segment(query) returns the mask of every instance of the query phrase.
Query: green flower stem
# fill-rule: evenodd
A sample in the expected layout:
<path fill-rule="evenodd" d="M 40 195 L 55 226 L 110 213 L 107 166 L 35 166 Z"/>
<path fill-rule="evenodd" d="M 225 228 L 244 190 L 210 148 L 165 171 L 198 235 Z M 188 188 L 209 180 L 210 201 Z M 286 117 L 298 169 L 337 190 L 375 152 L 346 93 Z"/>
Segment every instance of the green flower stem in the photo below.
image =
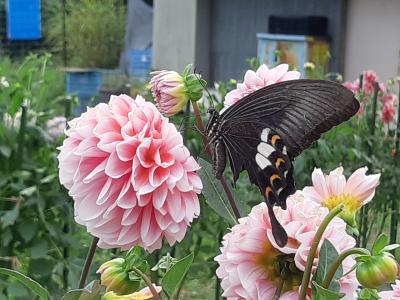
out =
<path fill-rule="evenodd" d="M 208 144 L 208 141 L 204 124 L 201 118 L 200 110 L 196 101 L 191 101 L 195 116 L 197 126 L 201 133 L 206 152 L 210 159 L 211 157 L 212 159 L 212 154 Z M 233 196 L 231 192 L 224 176 L 222 176 L 220 180 L 228 199 L 237 220 L 241 217 L 239 210 L 236 204 Z"/>
<path fill-rule="evenodd" d="M 364 255 L 370 255 L 370 253 L 367 249 L 363 248 L 351 248 L 341 253 L 336 259 L 330 266 L 324 279 L 323 282 L 322 286 L 326 289 L 328 289 L 333 278 L 337 270 L 340 266 L 344 260 L 346 258 L 351 255 L 357 254 Z"/>
<path fill-rule="evenodd" d="M 322 237 L 325 230 L 333 218 L 343 211 L 345 205 L 340 204 L 329 212 L 322 222 L 316 233 L 308 255 L 305 269 L 302 280 L 300 293 L 299 300 L 306 300 L 307 291 L 309 283 L 311 276 L 312 268 L 315 256 Z"/>
<path fill-rule="evenodd" d="M 86 280 L 88 275 L 91 264 L 93 260 L 94 255 L 97 247 L 97 244 L 99 240 L 99 238 L 95 237 L 93 237 L 93 239 L 87 255 L 81 275 L 79 283 L 79 289 L 81 289 L 85 287 Z"/>
<path fill-rule="evenodd" d="M 150 279 L 147 275 L 137 268 L 135 267 L 131 267 L 132 271 L 134 272 L 144 280 L 146 284 L 149 288 L 153 296 L 154 300 L 161 300 L 160 296 L 159 295 L 153 285 Z"/>

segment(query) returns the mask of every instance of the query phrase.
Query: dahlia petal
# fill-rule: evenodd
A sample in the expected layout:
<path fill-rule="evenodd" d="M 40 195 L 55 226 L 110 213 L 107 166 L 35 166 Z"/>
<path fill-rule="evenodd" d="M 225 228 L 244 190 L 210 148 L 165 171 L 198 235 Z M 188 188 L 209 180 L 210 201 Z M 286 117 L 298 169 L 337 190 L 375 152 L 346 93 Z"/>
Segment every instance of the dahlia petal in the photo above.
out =
<path fill-rule="evenodd" d="M 325 199 L 329 197 L 329 193 L 325 178 L 323 173 L 321 169 L 317 168 L 315 168 L 312 174 L 312 180 L 314 188 L 319 195 L 321 195 L 322 199 Z"/>
<path fill-rule="evenodd" d="M 137 146 L 141 143 L 137 139 L 133 137 L 134 138 L 129 137 L 129 138 L 121 142 L 116 145 L 116 152 L 118 156 L 118 158 L 122 161 L 131 161 L 134 157 L 136 153 Z"/>
<path fill-rule="evenodd" d="M 326 179 L 329 194 L 332 195 L 338 195 L 343 194 L 346 183 L 346 179 L 343 174 L 343 169 L 344 168 L 340 167 L 336 169 L 330 172 L 330 173 Z"/>
<path fill-rule="evenodd" d="M 106 175 L 112 178 L 116 179 L 120 178 L 124 175 L 131 172 L 131 163 L 128 161 L 122 161 L 118 158 L 118 154 L 116 152 L 112 152 L 109 157 L 104 171 Z"/>

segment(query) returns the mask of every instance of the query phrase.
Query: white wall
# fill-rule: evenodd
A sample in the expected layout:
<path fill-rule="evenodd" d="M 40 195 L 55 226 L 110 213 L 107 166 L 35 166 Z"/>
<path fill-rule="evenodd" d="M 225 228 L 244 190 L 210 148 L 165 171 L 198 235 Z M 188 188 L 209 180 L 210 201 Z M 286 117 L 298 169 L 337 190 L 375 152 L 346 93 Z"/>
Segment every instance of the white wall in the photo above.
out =
<path fill-rule="evenodd" d="M 361 71 L 368 69 L 374 69 L 382 81 L 400 74 L 400 0 L 348 0 L 347 25 L 345 59 L 345 80 L 352 80 L 356 78 Z"/>

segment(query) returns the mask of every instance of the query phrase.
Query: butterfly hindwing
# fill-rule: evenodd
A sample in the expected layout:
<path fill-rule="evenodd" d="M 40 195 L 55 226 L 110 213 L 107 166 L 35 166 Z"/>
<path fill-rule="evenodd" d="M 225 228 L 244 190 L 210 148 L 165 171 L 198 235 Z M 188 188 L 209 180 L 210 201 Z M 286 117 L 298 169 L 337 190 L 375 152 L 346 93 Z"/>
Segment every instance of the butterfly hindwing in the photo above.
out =
<path fill-rule="evenodd" d="M 242 170 L 247 170 L 251 182 L 259 187 L 261 192 L 266 195 L 270 204 L 285 207 L 285 201 L 287 196 L 283 196 L 294 192 L 294 181 L 292 177 L 292 162 L 286 152 L 286 148 L 279 136 L 259 122 L 254 122 L 250 121 L 244 122 L 239 122 L 232 120 L 227 122 L 225 129 L 222 133 L 222 137 L 226 147 L 231 167 L 234 177 L 234 181 L 238 180 L 239 174 Z"/>

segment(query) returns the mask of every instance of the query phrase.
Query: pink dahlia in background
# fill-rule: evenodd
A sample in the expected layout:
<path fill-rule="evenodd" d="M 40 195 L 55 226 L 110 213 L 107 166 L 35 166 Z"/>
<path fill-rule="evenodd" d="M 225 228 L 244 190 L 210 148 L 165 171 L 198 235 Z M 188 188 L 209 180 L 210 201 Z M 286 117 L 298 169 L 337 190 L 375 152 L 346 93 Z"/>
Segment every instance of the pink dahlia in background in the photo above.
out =
<path fill-rule="evenodd" d="M 380 299 L 385 300 L 400 300 L 400 280 L 396 280 L 395 282 L 396 283 L 392 285 L 393 290 L 391 291 L 383 291 L 378 293 Z"/>
<path fill-rule="evenodd" d="M 269 85 L 280 82 L 290 80 L 299 79 L 301 75 L 299 71 L 288 71 L 289 66 L 286 64 L 281 64 L 271 69 L 269 69 L 267 65 L 263 64 L 258 68 L 256 72 L 252 70 L 248 70 L 245 74 L 243 83 L 238 83 L 237 88 L 231 91 L 226 95 L 224 103 L 225 107 L 226 108 L 234 104 L 247 95 L 257 90 Z"/>
<path fill-rule="evenodd" d="M 396 111 L 396 107 L 395 104 L 397 100 L 397 96 L 394 94 L 389 93 L 384 95 L 383 100 L 382 114 L 381 117 L 382 122 L 386 124 L 392 122 L 395 118 Z"/>
<path fill-rule="evenodd" d="M 255 206 L 247 217 L 241 218 L 237 224 L 224 236 L 221 249 L 221 254 L 215 258 L 219 265 L 217 275 L 221 280 L 221 285 L 224 290 L 223 296 L 230 300 L 247 299 L 251 300 L 272 299 L 280 282 L 280 274 L 276 268 L 278 261 L 286 261 L 290 266 L 287 271 L 288 276 L 284 283 L 280 299 L 293 300 L 300 298 L 298 292 L 305 266 L 305 262 L 315 234 L 324 217 L 328 214 L 329 210 L 306 198 L 299 191 L 287 199 L 287 210 L 283 210 L 278 207 L 274 207 L 276 216 L 287 232 L 289 239 L 288 244 L 282 248 L 278 247 L 273 237 L 267 207 L 265 203 Z M 335 218 L 328 226 L 323 238 L 328 239 L 336 248 L 338 252 L 351 248 L 355 245 L 355 240 L 346 233 L 346 224 L 339 218 Z M 353 293 L 357 289 L 358 283 L 355 276 L 355 272 L 351 272 L 340 280 L 341 291 L 347 294 L 345 299 L 354 299 Z M 345 260 L 344 266 L 344 272 L 348 272 L 356 262 L 350 257 Z M 318 262 L 318 256 L 314 262 L 316 267 Z"/>
<path fill-rule="evenodd" d="M 59 158 L 59 180 L 69 191 L 69 195 L 74 199 L 75 221 L 87 227 L 87 231 L 99 239 L 99 247 L 128 249 L 135 245 L 139 245 L 150 251 L 160 248 L 164 236 L 171 245 L 183 239 L 188 226 L 199 213 L 198 195 L 202 188 L 202 183 L 195 171 L 200 168 L 183 143 L 182 137 L 174 125 L 164 118 L 152 103 L 145 101 L 140 95 L 133 99 L 125 95 L 111 97 L 109 104 L 101 103 L 69 122 L 70 127 L 66 132 L 67 137 L 60 149 Z"/>
<path fill-rule="evenodd" d="M 157 71 L 151 73 L 153 76 L 150 82 L 151 90 L 156 102 L 156 106 L 161 113 L 166 116 L 171 116 L 181 111 L 185 106 L 189 98 L 186 92 L 185 84 L 184 79 L 180 74 L 174 71 Z"/>
<path fill-rule="evenodd" d="M 344 86 L 354 93 L 354 94 L 358 93 L 360 89 L 359 84 L 359 80 L 358 80 L 351 82 L 352 81 L 348 81 L 344 83 L 343 82 L 343 86 Z"/>
<path fill-rule="evenodd" d="M 304 188 L 303 191 L 305 197 L 321 205 L 326 207 L 330 210 L 342 203 L 346 206 L 340 216 L 351 225 L 355 225 L 355 214 L 357 210 L 370 201 L 371 201 L 375 194 L 375 189 L 379 184 L 380 174 L 366 175 L 368 168 L 365 167 L 357 169 L 347 180 L 343 174 L 343 167 L 338 167 L 327 175 L 323 174 L 322 169 L 313 169 L 312 178 L 313 186 Z"/>

